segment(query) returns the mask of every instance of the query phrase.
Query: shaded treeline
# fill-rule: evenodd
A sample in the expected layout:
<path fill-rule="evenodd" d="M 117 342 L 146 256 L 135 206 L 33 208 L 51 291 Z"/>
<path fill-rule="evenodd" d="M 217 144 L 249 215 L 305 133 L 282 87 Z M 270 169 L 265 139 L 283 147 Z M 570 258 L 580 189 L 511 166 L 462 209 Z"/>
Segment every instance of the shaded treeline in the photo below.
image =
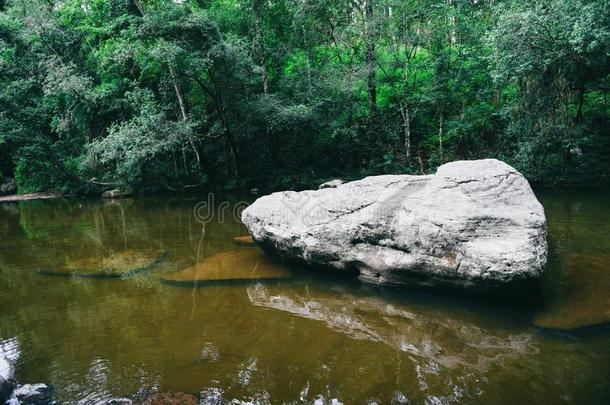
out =
<path fill-rule="evenodd" d="M 0 2 L 0 172 L 3 179 L 14 177 L 20 192 L 44 189 L 94 190 L 126 184 L 143 191 L 176 190 L 209 187 L 233 189 L 256 186 L 268 188 L 305 187 L 333 177 L 354 178 L 369 174 L 429 172 L 443 162 L 462 158 L 498 157 L 518 167 L 534 182 L 588 184 L 608 181 L 610 144 L 607 98 L 610 55 L 610 8 L 606 0 L 537 0 L 525 2 L 513 0 L 183 0 L 10 0 Z"/>

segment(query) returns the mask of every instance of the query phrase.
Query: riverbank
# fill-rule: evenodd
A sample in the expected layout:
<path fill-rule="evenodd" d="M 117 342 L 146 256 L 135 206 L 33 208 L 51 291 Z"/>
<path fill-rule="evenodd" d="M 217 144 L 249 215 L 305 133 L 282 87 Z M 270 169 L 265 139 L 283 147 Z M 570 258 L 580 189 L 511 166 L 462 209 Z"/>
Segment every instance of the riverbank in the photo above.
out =
<path fill-rule="evenodd" d="M 0 196 L 0 203 L 5 202 L 14 202 L 30 200 L 51 199 L 65 196 L 63 194 L 54 192 L 36 192 L 38 193 L 16 194 L 8 195 L 4 196 Z"/>

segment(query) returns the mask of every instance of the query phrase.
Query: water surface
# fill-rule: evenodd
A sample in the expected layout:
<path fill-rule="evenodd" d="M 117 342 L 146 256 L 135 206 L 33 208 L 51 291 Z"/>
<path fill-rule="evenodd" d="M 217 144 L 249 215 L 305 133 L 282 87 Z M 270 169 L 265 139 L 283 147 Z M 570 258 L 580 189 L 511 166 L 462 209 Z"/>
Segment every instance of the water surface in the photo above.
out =
<path fill-rule="evenodd" d="M 19 383 L 52 383 L 55 399 L 62 403 L 103 403 L 114 397 L 142 398 L 155 392 L 200 392 L 214 387 L 222 390 L 225 398 L 275 403 L 310 403 L 316 400 L 350 403 L 399 403 L 407 397 L 413 404 L 461 403 L 466 404 L 603 404 L 610 398 L 610 328 L 604 325 L 610 320 L 610 201 L 609 193 L 574 191 L 563 193 L 539 192 L 549 223 L 550 263 L 542 285 L 542 305 L 500 302 L 416 290 L 386 291 L 342 279 L 264 262 L 246 246 L 236 244 L 231 239 L 247 233 L 227 210 L 221 222 L 218 214 L 204 218 L 196 203 L 207 198 L 138 198 L 108 202 L 72 199 L 0 204 L 0 356 L 9 362 Z M 238 280 L 190 284 L 165 283 L 205 272 L 213 265 L 213 279 L 221 278 L 224 267 L 241 267 Z M 113 268 L 101 276 L 89 277 L 98 268 Z M 248 281 L 262 270 L 269 278 Z M 146 271 L 119 273 L 127 268 Z M 48 273 L 69 272 L 68 276 Z"/>

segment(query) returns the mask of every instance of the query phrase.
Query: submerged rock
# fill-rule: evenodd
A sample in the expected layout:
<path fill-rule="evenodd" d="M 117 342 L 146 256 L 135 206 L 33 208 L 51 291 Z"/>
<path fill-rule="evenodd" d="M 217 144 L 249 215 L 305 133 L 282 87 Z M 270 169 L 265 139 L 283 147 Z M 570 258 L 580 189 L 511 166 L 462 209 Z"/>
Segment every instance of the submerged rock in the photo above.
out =
<path fill-rule="evenodd" d="M 610 274 L 608 270 L 610 266 L 610 254 L 590 255 L 577 255 L 573 254 L 557 259 L 561 261 L 549 271 L 543 282 L 544 304 L 544 309 L 533 316 L 533 323 L 540 327 L 564 330 L 570 330 L 610 322 Z"/>
<path fill-rule="evenodd" d="M 439 167 L 436 174 L 423 176 L 393 175 L 374 176 L 328 188 L 312 191 L 274 193 L 260 198 L 242 212 L 242 220 L 255 240 L 267 251 L 276 253 L 282 257 L 341 271 L 356 271 L 362 280 L 387 285 L 416 284 L 443 284 L 470 287 L 497 287 L 540 278 L 547 258 L 546 221 L 543 208 L 534 195 L 526 179 L 512 167 L 495 159 L 452 162 Z"/>
<path fill-rule="evenodd" d="M 190 286 L 204 285 L 222 282 L 239 282 L 239 281 L 280 279 L 290 277 L 290 273 L 286 267 L 271 258 L 265 257 L 258 249 L 241 249 L 243 250 L 221 252 L 217 253 L 190 267 L 182 271 L 161 278 L 161 281 L 167 284 Z"/>
<path fill-rule="evenodd" d="M 91 278 L 124 278 L 133 276 L 142 273 L 154 270 L 167 256 L 167 252 L 157 252 L 151 253 L 132 250 L 128 250 L 106 255 L 100 255 L 72 261 L 65 266 L 61 268 L 53 270 L 40 270 L 40 274 L 46 275 L 59 276 Z"/>
<path fill-rule="evenodd" d="M 245 236 L 235 237 L 232 239 L 234 243 L 238 245 L 251 246 L 255 246 L 256 244 L 252 237 L 249 235 Z"/>

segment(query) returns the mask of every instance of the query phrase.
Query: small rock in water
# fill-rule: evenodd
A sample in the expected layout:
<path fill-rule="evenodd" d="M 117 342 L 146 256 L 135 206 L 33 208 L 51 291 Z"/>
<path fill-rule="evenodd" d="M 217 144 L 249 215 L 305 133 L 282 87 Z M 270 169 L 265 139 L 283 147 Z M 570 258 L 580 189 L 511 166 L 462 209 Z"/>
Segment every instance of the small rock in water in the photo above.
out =
<path fill-rule="evenodd" d="M 590 255 L 571 255 L 559 256 L 558 261 L 549 271 L 543 281 L 544 309 L 537 313 L 533 319 L 534 324 L 541 327 L 566 331 L 604 323 L 610 322 L 610 274 L 608 270 L 610 266 L 610 254 Z"/>
<path fill-rule="evenodd" d="M 232 239 L 235 244 L 247 246 L 255 246 L 256 244 L 253 238 L 249 235 L 245 236 L 235 237 Z"/>
<path fill-rule="evenodd" d="M 448 405 L 448 401 L 436 396 L 427 396 L 424 403 L 426 405 Z"/>
<path fill-rule="evenodd" d="M 180 392 L 175 393 L 156 393 L 145 399 L 142 404 L 145 405 L 197 405 L 199 402 L 196 396 L 192 394 Z"/>
<path fill-rule="evenodd" d="M 115 189 L 103 192 L 102 194 L 102 198 L 117 198 L 129 196 L 133 194 L 133 190 L 130 188 L 127 188 L 123 189 Z"/>
<path fill-rule="evenodd" d="M 339 179 L 336 179 L 320 184 L 318 188 L 321 189 L 331 188 L 335 188 L 344 183 L 344 181 Z"/>
<path fill-rule="evenodd" d="M 131 399 L 127 398 L 114 398 L 107 402 L 106 405 L 132 405 L 133 403 L 133 401 Z"/>
<path fill-rule="evenodd" d="M 393 404 L 400 405 L 410 405 L 410 401 L 409 400 L 402 392 L 398 391 L 394 392 L 394 397 L 391 403 Z"/>
<path fill-rule="evenodd" d="M 242 221 L 256 242 L 264 249 L 280 256 L 337 272 L 357 274 L 361 280 L 380 285 L 408 285 L 412 284 L 457 286 L 477 290 L 486 290 L 509 286 L 522 286 L 541 278 L 547 258 L 546 221 L 543 207 L 537 200 L 526 179 L 512 167 L 495 159 L 457 161 L 440 166 L 435 175 L 390 175 L 374 176 L 328 188 L 298 192 L 290 191 L 274 193 L 260 198 L 242 212 Z"/>
<path fill-rule="evenodd" d="M 14 367 L 13 365 L 19 356 L 19 348 L 16 339 L 8 339 L 6 340 L 0 341 L 0 404 L 5 402 L 9 398 L 14 387 L 13 376 L 14 378 Z"/>
<path fill-rule="evenodd" d="M 223 405 L 223 391 L 218 388 L 210 388 L 203 390 L 200 394 L 200 400 L 199 405 Z"/>
<path fill-rule="evenodd" d="M 55 403 L 52 399 L 52 389 L 45 384 L 40 383 L 38 384 L 26 384 L 18 386 L 13 392 L 6 405 L 45 405 Z"/>

